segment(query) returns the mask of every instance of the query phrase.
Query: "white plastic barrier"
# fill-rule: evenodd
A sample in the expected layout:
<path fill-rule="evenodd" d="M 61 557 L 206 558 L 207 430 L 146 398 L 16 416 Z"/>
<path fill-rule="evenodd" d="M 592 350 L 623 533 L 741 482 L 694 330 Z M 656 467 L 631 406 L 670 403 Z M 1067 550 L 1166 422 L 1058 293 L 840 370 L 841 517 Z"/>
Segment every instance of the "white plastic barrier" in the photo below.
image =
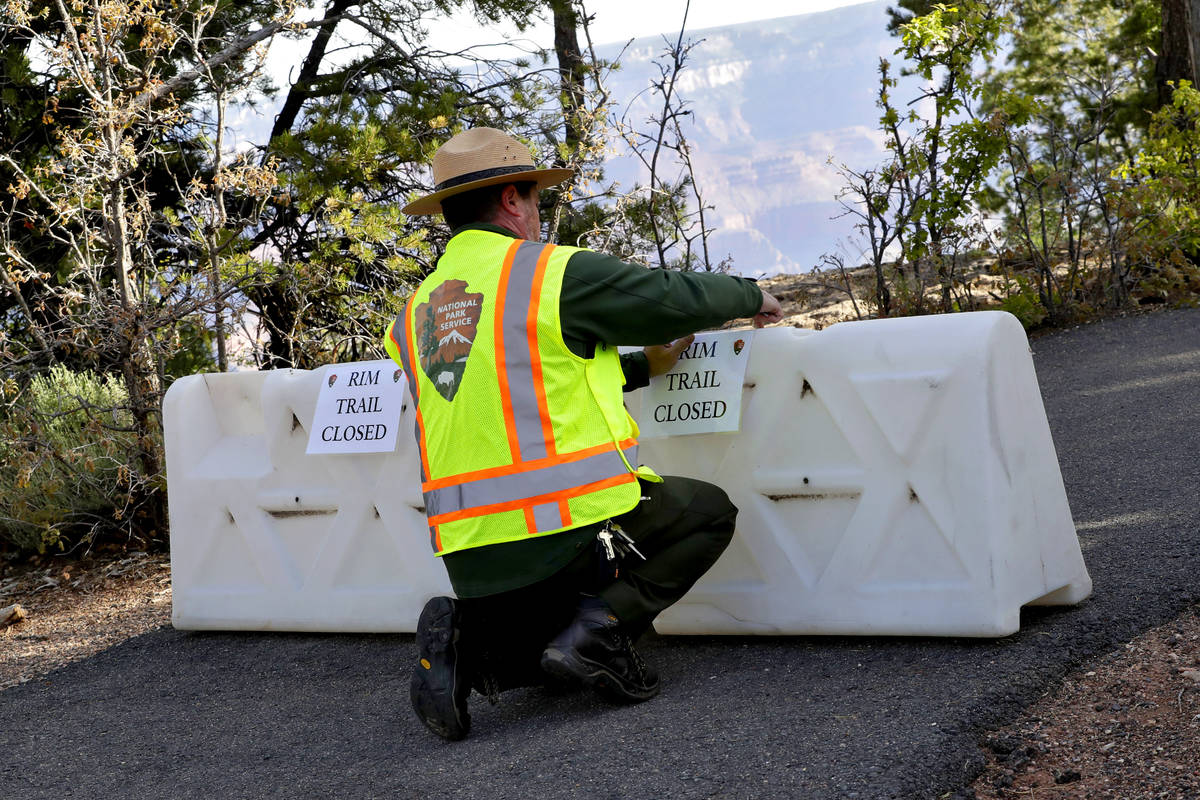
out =
<path fill-rule="evenodd" d="M 1002 636 L 1017 631 L 1022 604 L 1075 604 L 1090 595 L 1091 581 L 1083 562 L 1024 331 L 1014 317 L 999 311 L 837 324 L 819 333 L 795 329 L 769 329 L 756 335 L 746 378 L 741 432 L 644 441 L 638 457 L 664 474 L 686 474 L 722 485 L 740 509 L 737 536 L 721 559 L 681 602 L 660 616 L 654 627 L 664 633 L 748 633 Z"/>
<path fill-rule="evenodd" d="M 411 408 L 406 404 L 395 454 L 305 455 L 306 444 L 324 371 L 280 370 L 191 376 L 177 381 L 166 394 L 164 405 L 170 519 L 174 626 L 184 629 L 249 629 L 302 631 L 413 631 L 421 608 L 431 595 L 451 593 L 444 569 L 431 555 L 424 515 Z"/>
<path fill-rule="evenodd" d="M 741 432 L 643 441 L 639 457 L 660 472 L 707 479 L 724 487 L 741 510 L 734 542 L 706 577 L 655 624 L 663 633 L 864 634 L 997 636 L 1017 631 L 1021 605 L 1077 603 L 1090 593 L 1091 583 L 1081 556 L 1024 332 L 1010 314 L 982 313 L 839 324 L 821 332 L 770 328 L 755 335 L 746 379 Z M 449 590 L 442 567 L 432 557 L 422 513 L 410 408 L 406 409 L 395 455 L 305 456 L 305 444 L 323 370 L 196 376 L 178 381 L 165 402 L 175 625 L 182 628 L 373 631 L 412 631 L 425 598 Z M 635 417 L 639 401 L 627 394 Z"/>

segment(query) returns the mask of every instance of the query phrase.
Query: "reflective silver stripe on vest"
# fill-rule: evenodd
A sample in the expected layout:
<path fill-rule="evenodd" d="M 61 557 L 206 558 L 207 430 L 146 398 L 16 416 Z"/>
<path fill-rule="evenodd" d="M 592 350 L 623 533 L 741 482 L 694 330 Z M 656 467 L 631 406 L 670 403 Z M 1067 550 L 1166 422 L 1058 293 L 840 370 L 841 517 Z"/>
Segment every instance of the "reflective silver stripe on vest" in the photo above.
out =
<path fill-rule="evenodd" d="M 555 502 L 537 505 L 532 508 L 535 530 L 540 533 L 566 527 L 566 522 L 562 517 L 562 513 L 559 503 Z"/>
<path fill-rule="evenodd" d="M 619 452 L 614 448 L 580 460 L 508 475 L 480 479 L 429 491 L 424 494 L 427 516 L 432 517 L 478 507 L 498 504 L 575 488 L 629 472 Z M 633 445 L 624 451 L 630 463 L 636 463 L 637 446 Z M 563 526 L 556 525 L 543 529 L 539 519 L 538 530 L 548 530 Z"/>
<path fill-rule="evenodd" d="M 417 420 L 419 406 L 417 376 L 408 346 L 408 336 L 407 315 L 408 307 L 415 299 L 415 294 L 401 311 L 393 325 L 390 332 L 397 344 L 401 360 L 401 365 L 406 374 L 409 393 L 414 405 L 414 437 L 420 445 L 420 424 Z M 418 462 L 422 483 L 429 479 L 424 470 L 424 459 L 419 458 Z"/>
<path fill-rule="evenodd" d="M 421 440 L 420 423 L 418 419 L 419 407 L 417 376 L 408 346 L 407 310 L 415 298 L 415 294 L 401 311 L 393 325 L 390 333 L 397 344 L 402 366 L 406 374 L 409 392 L 414 408 L 414 437 L 420 449 L 424 446 Z M 436 528 L 430 526 L 429 531 L 429 539 L 431 548 L 435 553 L 439 551 Z M 419 456 L 417 460 L 422 483 L 428 480 L 424 466 L 425 459 Z"/>
<path fill-rule="evenodd" d="M 527 324 L 530 305 L 538 300 L 533 294 L 533 286 L 539 257 L 549 245 L 524 241 L 519 246 L 510 270 L 505 292 L 505 304 L 501 312 L 504 355 L 509 391 L 519 446 L 520 460 L 528 462 L 549 456 L 540 416 L 532 368 L 533 355 L 530 346 Z"/>
<path fill-rule="evenodd" d="M 407 310 L 412 300 L 402 310 L 393 324 L 390 333 L 397 344 L 402 366 L 408 379 L 409 392 L 416 406 L 418 402 L 418 390 L 417 377 L 408 347 Z"/>

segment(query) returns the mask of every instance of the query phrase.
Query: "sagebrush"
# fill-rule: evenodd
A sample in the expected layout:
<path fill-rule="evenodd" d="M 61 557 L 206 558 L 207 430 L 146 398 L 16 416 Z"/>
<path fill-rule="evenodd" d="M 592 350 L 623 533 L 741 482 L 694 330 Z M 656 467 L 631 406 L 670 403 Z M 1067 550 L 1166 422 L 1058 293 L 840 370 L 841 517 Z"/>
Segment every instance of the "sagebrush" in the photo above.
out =
<path fill-rule="evenodd" d="M 139 448 L 126 392 L 120 378 L 56 365 L 22 385 L 12 378 L 6 381 L 2 422 L 3 442 L 0 446 L 0 543 L 21 552 L 49 553 L 89 544 L 101 535 L 131 537 L 138 504 L 145 488 L 132 478 Z"/>

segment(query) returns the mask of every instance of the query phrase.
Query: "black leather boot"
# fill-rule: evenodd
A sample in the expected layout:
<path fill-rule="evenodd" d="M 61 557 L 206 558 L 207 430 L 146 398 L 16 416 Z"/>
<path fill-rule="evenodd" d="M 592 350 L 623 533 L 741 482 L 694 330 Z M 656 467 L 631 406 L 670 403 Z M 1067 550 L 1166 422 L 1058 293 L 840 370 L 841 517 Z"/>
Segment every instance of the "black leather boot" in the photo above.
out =
<path fill-rule="evenodd" d="M 660 687 L 658 674 L 642 660 L 612 609 L 601 598 L 584 598 L 572 623 L 549 643 L 542 656 L 541 667 L 549 674 L 558 678 L 582 683 L 610 701 L 622 703 L 642 702 L 657 695 Z"/>
<path fill-rule="evenodd" d="M 410 683 L 410 696 L 413 708 L 421 722 L 430 730 L 445 739 L 454 741 L 464 739 L 470 730 L 470 718 L 467 708 L 467 698 L 470 692 L 473 674 L 460 642 L 461 620 L 456 601 L 452 598 L 442 596 L 429 599 L 421 613 L 416 634 L 418 657 Z"/>

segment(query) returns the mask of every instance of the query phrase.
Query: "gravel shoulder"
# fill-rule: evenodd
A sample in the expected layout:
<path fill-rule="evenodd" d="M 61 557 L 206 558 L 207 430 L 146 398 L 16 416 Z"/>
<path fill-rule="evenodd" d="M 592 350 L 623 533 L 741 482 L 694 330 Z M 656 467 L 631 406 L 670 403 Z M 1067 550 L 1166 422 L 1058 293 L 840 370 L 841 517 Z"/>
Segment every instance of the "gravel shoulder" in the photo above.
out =
<path fill-rule="evenodd" d="M 134 553 L 80 560 L 57 559 L 45 565 L 16 569 L 0 576 L 0 608 L 18 604 L 27 615 L 23 621 L 0 629 L 0 691 L 39 678 L 72 662 L 84 659 L 139 635 L 170 625 L 171 592 L 168 556 Z"/>
<path fill-rule="evenodd" d="M 1190 800 L 1200 797 L 1200 607 L 1193 607 L 1174 622 L 1154 629 L 1109 654 L 1079 668 L 1023 713 L 1018 721 L 984 737 L 987 765 L 972 787 L 976 800 L 1004 800 L 1015 797 L 1052 797 L 1064 800 L 1132 800 L 1136 798 L 1168 798 Z"/>

